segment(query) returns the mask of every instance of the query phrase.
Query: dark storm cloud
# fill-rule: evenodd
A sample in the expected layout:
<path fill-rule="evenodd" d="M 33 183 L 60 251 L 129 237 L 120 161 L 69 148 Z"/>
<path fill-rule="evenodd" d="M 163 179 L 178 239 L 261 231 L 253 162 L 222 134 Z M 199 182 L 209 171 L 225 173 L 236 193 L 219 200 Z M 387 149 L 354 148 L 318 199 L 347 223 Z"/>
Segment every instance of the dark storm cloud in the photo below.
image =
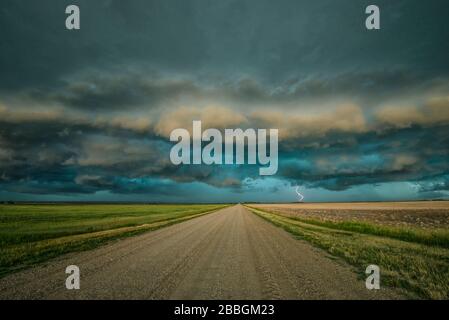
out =
<path fill-rule="evenodd" d="M 187 80 L 167 80 L 147 77 L 143 78 L 141 74 L 125 74 L 113 75 L 108 77 L 94 78 L 84 78 L 80 81 L 71 82 L 60 90 L 56 90 L 51 94 L 47 96 L 45 92 L 31 92 L 32 98 L 43 99 L 43 101 L 55 101 L 72 107 L 90 110 L 111 110 L 119 108 L 131 108 L 144 105 L 145 107 L 154 108 L 165 102 L 178 98 L 183 95 L 195 95 L 199 89 L 195 86 L 194 82 Z"/>
<path fill-rule="evenodd" d="M 130 63 L 157 66 L 168 65 L 173 68 L 187 68 L 199 64 L 205 54 L 201 33 L 197 26 L 193 2 L 185 1 L 158 1 L 138 0 L 129 2 L 105 0 L 93 1 L 81 0 L 75 2 L 81 8 L 82 26 L 81 31 L 69 33 L 65 28 L 65 7 L 73 2 L 45 0 L 39 2 L 7 0 L 2 2 L 2 9 L 0 13 L 0 29 L 2 33 L 0 40 L 0 68 L 2 72 L 0 84 L 3 89 L 14 89 L 38 86 L 57 86 L 66 75 L 92 66 L 115 69 L 120 69 Z"/>
<path fill-rule="evenodd" d="M 3 191 L 18 192 L 33 194 L 90 194 L 100 191 L 108 190 L 113 193 L 123 194 L 144 193 L 169 194 L 169 189 L 180 189 L 175 187 L 176 183 L 203 182 L 213 186 L 231 188 L 240 187 L 240 174 L 235 173 L 237 178 L 221 173 L 223 168 L 204 166 L 189 167 L 175 166 L 168 160 L 170 145 L 166 139 L 159 139 L 150 135 L 141 135 L 131 134 L 125 130 L 104 130 L 107 128 L 72 123 L 65 118 L 62 122 L 57 118 L 47 121 L 36 118 L 27 120 L 26 124 L 18 122 L 12 123 L 0 120 L 0 186 Z"/>
<path fill-rule="evenodd" d="M 116 194 L 182 194 L 182 184 L 200 182 L 215 187 L 241 191 L 252 186 L 246 178 L 258 179 L 258 168 L 250 166 L 175 166 L 170 163 L 167 136 L 173 126 L 189 126 L 196 117 L 205 124 L 220 128 L 229 127 L 280 128 L 279 178 L 295 184 L 341 191 L 361 184 L 397 181 L 415 181 L 424 192 L 447 191 L 449 130 L 449 84 L 447 0 L 421 1 L 417 0 L 377 1 L 381 11 L 382 30 L 370 33 L 364 28 L 365 8 L 370 1 L 242 0 L 205 1 L 201 0 L 153 0 L 43 1 L 3 0 L 0 8 L 0 190 L 34 194 L 92 194 L 99 191 L 109 191 Z M 73 32 L 64 29 L 65 7 L 73 2 L 81 7 L 81 30 Z"/>
<path fill-rule="evenodd" d="M 48 122 L 32 121 L 24 125 L 3 123 L 0 132 L 0 182 L 3 190 L 18 192 L 23 185 L 22 192 L 44 194 L 51 191 L 58 194 L 79 193 L 92 193 L 104 190 L 123 194 L 151 192 L 157 189 L 157 181 L 167 179 L 175 183 L 203 182 L 212 186 L 226 188 L 241 188 L 246 178 L 258 178 L 257 168 L 253 166 L 173 166 L 168 159 L 170 144 L 164 139 L 157 139 L 141 135 L 130 135 L 124 130 L 108 131 L 106 135 L 103 129 L 79 126 L 66 121 L 57 125 L 57 121 Z M 354 133 L 330 131 L 324 135 L 313 136 L 309 139 L 288 138 L 281 141 L 278 177 L 296 184 L 333 190 L 343 190 L 356 185 L 392 181 L 418 181 L 449 172 L 448 125 L 439 125 L 425 128 L 417 124 L 407 128 L 392 128 L 385 130 Z"/>
<path fill-rule="evenodd" d="M 430 78 L 399 70 L 383 70 L 361 73 L 347 73 L 330 76 L 309 76 L 304 79 L 291 79 L 275 86 L 264 83 L 256 78 L 244 77 L 239 79 L 215 82 L 210 78 L 188 77 L 184 75 L 170 76 L 154 73 L 146 73 L 124 70 L 118 73 L 105 72 L 101 74 L 97 71 L 64 80 L 60 87 L 50 90 L 42 88 L 25 89 L 15 95 L 34 103 L 60 105 L 69 108 L 102 113 L 127 110 L 134 111 L 146 111 L 170 108 L 183 103 L 192 104 L 208 101 L 223 101 L 231 105 L 244 105 L 256 107 L 267 106 L 296 107 L 303 102 L 314 102 L 319 103 L 326 99 L 350 98 L 368 105 L 373 105 L 385 100 L 430 93 L 435 94 L 444 94 L 449 91 L 449 78 Z"/>
<path fill-rule="evenodd" d="M 284 163 L 278 174 L 296 183 L 312 187 L 319 187 L 331 190 L 344 190 L 355 185 L 380 183 L 388 181 L 420 181 L 449 173 L 449 151 L 447 147 L 449 132 L 449 125 L 431 128 L 413 127 L 413 128 L 389 130 L 380 134 L 372 132 L 367 134 L 351 135 L 350 143 L 332 143 L 332 137 L 322 137 L 323 143 L 320 148 L 296 145 L 295 152 L 285 152 L 281 154 L 280 163 Z M 435 186 L 441 186 L 443 191 L 446 184 L 440 183 Z"/>
<path fill-rule="evenodd" d="M 447 1 L 389 1 L 379 0 L 377 4 L 382 8 L 382 30 L 370 34 L 364 29 L 365 9 L 369 1 L 339 2 L 324 0 L 316 2 L 284 0 L 280 1 L 258 0 L 191 1 L 173 0 L 162 1 L 140 0 L 125 2 L 119 0 L 75 1 L 81 7 L 82 25 L 80 32 L 68 32 L 64 27 L 66 2 L 50 0 L 38 1 L 4 0 L 0 12 L 0 48 L 1 88 L 5 90 L 39 86 L 57 86 L 66 76 L 92 67 L 118 71 L 132 66 L 138 69 L 151 68 L 166 71 L 186 72 L 232 78 L 239 72 L 258 75 L 269 81 L 281 81 L 309 74 L 328 74 L 359 70 L 367 71 L 380 68 L 408 68 L 433 75 L 446 75 L 449 67 L 446 59 L 448 31 L 446 24 Z"/>
<path fill-rule="evenodd" d="M 449 174 L 447 175 L 443 175 L 435 177 L 433 181 L 422 181 L 422 182 L 418 184 L 419 191 L 422 192 L 432 192 L 445 191 L 449 190 Z"/>

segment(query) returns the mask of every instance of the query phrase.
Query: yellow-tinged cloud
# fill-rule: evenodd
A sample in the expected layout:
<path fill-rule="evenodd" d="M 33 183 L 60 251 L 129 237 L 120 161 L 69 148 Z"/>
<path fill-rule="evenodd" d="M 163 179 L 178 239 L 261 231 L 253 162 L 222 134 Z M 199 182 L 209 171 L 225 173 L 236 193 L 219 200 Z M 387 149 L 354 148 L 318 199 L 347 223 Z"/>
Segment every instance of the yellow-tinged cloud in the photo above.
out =
<path fill-rule="evenodd" d="M 280 128 L 280 137 L 285 139 L 312 136 L 322 136 L 330 132 L 334 131 L 350 133 L 359 133 L 367 131 L 367 126 L 365 118 L 361 108 L 354 104 L 347 104 L 339 106 L 332 111 L 315 113 L 287 112 L 264 110 L 253 112 L 251 117 L 254 121 L 271 128 Z"/>
<path fill-rule="evenodd" d="M 449 123 L 449 96 L 445 97 L 439 97 L 431 98 L 421 107 L 416 106 L 392 105 L 385 106 L 376 112 L 376 119 L 379 124 L 393 127 L 404 128 L 410 127 L 414 125 L 426 126 Z"/>
<path fill-rule="evenodd" d="M 76 111 L 58 106 L 36 106 L 32 108 L 25 108 L 21 106 L 7 106 L 0 103 L 0 118 L 2 121 L 16 124 L 46 122 L 56 123 L 69 126 L 74 125 L 81 125 L 101 129 L 120 129 L 132 131 L 138 133 L 150 132 L 152 129 L 152 122 L 151 117 L 147 115 L 127 114 L 99 115 L 94 115 L 85 111 Z"/>
<path fill-rule="evenodd" d="M 239 126 L 247 122 L 247 118 L 242 114 L 232 109 L 219 106 L 208 106 L 203 108 L 187 107 L 181 107 L 171 112 L 162 115 L 159 121 L 155 126 L 155 130 L 157 134 L 168 137 L 173 129 L 184 128 L 190 131 L 192 127 L 192 121 L 201 119 L 203 128 L 215 128 L 219 129 L 240 127 Z"/>

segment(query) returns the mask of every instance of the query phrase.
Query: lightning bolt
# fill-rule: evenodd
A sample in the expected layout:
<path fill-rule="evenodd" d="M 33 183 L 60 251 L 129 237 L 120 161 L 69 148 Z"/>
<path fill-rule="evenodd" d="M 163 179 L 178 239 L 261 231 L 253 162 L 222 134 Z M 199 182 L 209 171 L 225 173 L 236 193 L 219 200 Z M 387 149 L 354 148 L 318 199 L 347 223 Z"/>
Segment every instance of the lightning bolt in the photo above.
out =
<path fill-rule="evenodd" d="M 304 198 L 304 197 L 299 191 L 299 186 L 296 187 L 296 192 L 300 199 L 299 198 L 299 202 L 302 202 Z"/>

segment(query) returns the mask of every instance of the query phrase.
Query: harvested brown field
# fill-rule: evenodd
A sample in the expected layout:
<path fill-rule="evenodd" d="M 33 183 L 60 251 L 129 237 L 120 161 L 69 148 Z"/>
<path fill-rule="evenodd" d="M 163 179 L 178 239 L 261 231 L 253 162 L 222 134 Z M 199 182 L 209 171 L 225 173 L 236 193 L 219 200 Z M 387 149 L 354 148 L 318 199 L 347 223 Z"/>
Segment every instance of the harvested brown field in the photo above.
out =
<path fill-rule="evenodd" d="M 420 201 L 416 202 L 377 202 L 343 203 L 301 203 L 279 204 L 251 204 L 252 207 L 268 210 L 272 212 L 282 213 L 284 216 L 333 222 L 344 222 L 348 221 L 373 223 L 383 225 L 397 227 L 415 227 L 427 229 L 440 229 L 449 228 L 449 201 Z"/>

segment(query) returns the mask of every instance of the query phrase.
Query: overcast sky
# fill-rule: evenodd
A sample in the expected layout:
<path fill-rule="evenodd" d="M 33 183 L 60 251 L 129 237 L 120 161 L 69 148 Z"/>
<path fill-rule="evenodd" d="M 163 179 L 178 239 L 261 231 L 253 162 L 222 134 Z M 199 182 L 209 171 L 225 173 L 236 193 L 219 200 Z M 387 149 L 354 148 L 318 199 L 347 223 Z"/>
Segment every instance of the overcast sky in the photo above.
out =
<path fill-rule="evenodd" d="M 295 187 L 299 186 L 307 201 L 345 201 L 449 198 L 449 26 L 449 3 L 445 0 L 346 1 L 326 0 L 222 0 L 218 1 L 192 0 L 115 0 L 39 1 L 1 0 L 0 8 L 0 200 L 123 201 L 296 201 Z M 190 128 L 193 120 L 202 120 L 204 128 L 279 128 L 279 171 L 275 176 L 260 178 L 257 166 L 174 166 L 169 159 L 171 130 L 180 127 Z M 381 8 L 381 31 L 368 31 L 365 27 L 365 7 L 373 2 Z M 65 6 L 78 4 L 81 11 L 81 31 L 65 30 Z"/>

